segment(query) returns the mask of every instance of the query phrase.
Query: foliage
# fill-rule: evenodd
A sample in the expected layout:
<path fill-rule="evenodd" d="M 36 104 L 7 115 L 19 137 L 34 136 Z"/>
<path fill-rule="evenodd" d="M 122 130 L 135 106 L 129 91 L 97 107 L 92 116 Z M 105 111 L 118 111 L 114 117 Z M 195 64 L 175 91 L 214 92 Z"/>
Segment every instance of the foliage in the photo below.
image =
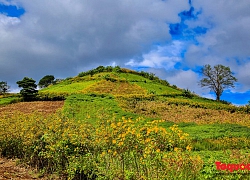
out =
<path fill-rule="evenodd" d="M 53 94 L 61 94 L 59 93 L 66 94 L 75 94 L 80 93 L 86 88 L 96 83 L 96 81 L 94 80 L 85 80 L 77 79 L 73 78 L 75 79 L 65 80 L 60 83 L 50 86 L 39 91 L 39 93 L 45 94 L 47 93 L 48 95 Z"/>
<path fill-rule="evenodd" d="M 216 171 L 215 161 L 230 163 L 250 162 L 249 156 L 250 136 L 249 106 L 237 107 L 225 102 L 220 102 L 199 97 L 186 90 L 175 89 L 163 82 L 152 74 L 142 73 L 118 67 L 106 67 L 100 66 L 90 72 L 80 74 L 84 76 L 71 77 L 40 90 L 36 99 L 43 100 L 65 100 L 63 109 L 56 114 L 51 115 L 39 113 L 41 109 L 37 108 L 37 112 L 25 114 L 20 112 L 7 112 L 2 109 L 7 107 L 0 107 L 0 155 L 11 158 L 18 157 L 21 161 L 33 166 L 44 173 L 57 173 L 60 179 L 222 179 L 221 172 Z M 245 179 L 240 172 L 229 175 L 228 171 L 223 171 L 223 178 L 230 179 Z M 7 97 L 0 96 L 0 102 L 9 102 Z M 33 111 L 27 105 L 26 111 Z"/>
<path fill-rule="evenodd" d="M 150 118 L 157 118 L 177 123 L 182 122 L 194 122 L 200 124 L 227 123 L 239 124 L 241 125 L 250 127 L 249 114 L 245 113 L 246 109 L 224 104 L 209 100 L 197 99 L 196 98 L 190 99 L 162 97 L 157 96 L 153 95 L 132 95 L 128 96 L 116 96 L 120 106 L 128 111 L 132 113 L 139 114 L 145 117 Z"/>
<path fill-rule="evenodd" d="M 28 115 L 16 113 L 11 116 L 1 116 L 0 121 L 0 147 L 1 155 L 9 157 L 19 157 L 47 173 L 58 173 L 65 176 L 69 179 L 79 178 L 114 179 L 118 178 L 127 179 L 162 179 L 168 177 L 190 179 L 197 177 L 198 173 L 202 166 L 202 160 L 197 156 L 192 156 L 189 151 L 191 150 L 190 140 L 187 134 L 183 132 L 175 125 L 167 130 L 158 126 L 159 121 L 155 121 L 148 123 L 141 119 L 134 120 L 130 119 L 101 119 L 94 125 L 82 120 L 69 119 L 62 114 L 54 115 L 45 118 L 37 113 Z"/>
<path fill-rule="evenodd" d="M 35 99 L 36 95 L 37 95 L 38 91 L 36 90 L 37 86 L 35 83 L 36 81 L 31 78 L 25 77 L 24 76 L 23 80 L 17 81 L 18 87 L 24 89 L 21 89 L 20 94 L 24 97 L 22 98 L 26 101 L 29 101 Z"/>
<path fill-rule="evenodd" d="M 184 89 L 182 92 L 182 96 L 189 98 L 193 98 L 194 97 L 194 93 L 193 95 L 189 89 Z"/>
<path fill-rule="evenodd" d="M 222 65 L 217 65 L 212 68 L 210 65 L 205 65 L 202 69 L 202 75 L 205 76 L 200 82 L 201 87 L 207 87 L 216 94 L 216 98 L 219 102 L 220 98 L 220 97 L 225 89 L 230 87 L 234 87 L 234 83 L 238 80 L 232 75 L 232 73 L 229 67 L 226 67 Z"/>
<path fill-rule="evenodd" d="M 176 90 L 168 86 L 165 86 L 161 84 L 153 82 L 134 82 L 134 84 L 136 84 L 148 90 L 148 93 L 152 92 L 156 92 L 153 94 L 160 95 L 168 95 L 173 97 L 174 96 L 178 96 L 182 95 L 182 92 L 178 90 Z"/>
<path fill-rule="evenodd" d="M 247 110 L 248 106 L 237 107 L 228 103 L 220 102 L 216 102 L 218 101 L 198 97 L 194 95 L 192 99 L 186 98 L 182 98 L 184 97 L 174 91 L 170 91 L 165 94 L 157 95 L 153 94 L 149 95 L 144 95 L 124 96 L 117 96 L 118 100 L 122 103 L 120 105 L 128 110 L 136 111 L 135 107 L 139 107 L 143 104 L 144 105 L 154 104 L 155 108 L 159 107 L 160 110 L 161 106 L 164 109 L 168 109 L 168 107 L 172 108 L 172 105 L 178 106 L 178 108 L 182 109 L 187 107 L 191 109 L 193 109 L 193 111 L 197 111 L 197 108 L 200 109 L 224 110 L 230 112 L 230 113 L 241 112 L 247 113 L 248 111 Z M 150 107 L 146 108 L 149 109 Z M 155 91 L 158 92 L 160 91 Z"/>
<path fill-rule="evenodd" d="M 10 87 L 10 85 L 9 87 L 6 81 L 0 81 L 0 94 L 5 94 L 9 91 Z"/>
<path fill-rule="evenodd" d="M 114 96 L 110 95 L 100 94 L 96 94 L 92 93 L 90 94 L 77 94 L 69 96 L 65 101 L 64 109 L 64 113 L 70 118 L 79 119 L 88 119 L 89 122 L 94 123 L 100 119 L 100 116 L 104 116 L 104 114 L 106 118 L 116 117 L 114 118 L 120 119 L 123 117 L 136 119 L 140 117 L 140 116 L 126 111 L 121 108 L 116 101 Z"/>
<path fill-rule="evenodd" d="M 89 75 L 93 76 L 95 74 L 105 72 L 121 72 L 121 68 L 118 66 L 113 67 L 111 66 L 103 67 L 105 66 L 98 66 L 97 68 L 84 72 L 79 73 L 78 76 L 79 77 L 83 77 Z"/>
<path fill-rule="evenodd" d="M 143 77 L 149 80 L 151 80 L 155 82 L 159 83 L 165 86 L 169 86 L 170 85 L 166 80 L 162 80 L 158 78 L 160 77 L 155 76 L 155 74 L 142 71 L 140 72 L 135 71 L 123 68 L 121 68 L 118 66 L 113 67 L 111 66 L 103 67 L 105 66 L 100 66 L 96 68 L 88 71 L 79 73 L 78 76 L 79 77 L 83 77 L 89 75 L 93 76 L 95 74 L 105 72 L 123 73 L 128 73 L 138 75 Z"/>
<path fill-rule="evenodd" d="M 11 104 L 14 103 L 21 101 L 20 97 L 19 96 L 10 94 L 11 95 L 5 95 L 5 96 L 0 98 L 0 106 L 5 105 Z"/>
<path fill-rule="evenodd" d="M 69 94 L 71 93 L 63 92 L 42 92 L 40 91 L 36 97 L 36 100 L 43 101 L 56 101 L 65 100 L 67 96 L 71 95 Z"/>
<path fill-rule="evenodd" d="M 55 81 L 55 77 L 52 75 L 48 75 L 44 76 L 39 82 L 38 85 L 40 88 L 44 88 L 49 86 L 50 85 L 55 83 L 54 79 Z"/>
<path fill-rule="evenodd" d="M 117 95 L 126 94 L 146 94 L 146 90 L 135 84 L 132 84 L 128 82 L 124 82 L 122 81 L 118 82 L 114 82 L 114 80 L 102 80 L 85 89 L 81 92 L 88 93 L 97 93 L 104 94 L 102 93 L 109 94 Z M 114 78 L 109 77 L 109 79 L 113 79 Z"/>

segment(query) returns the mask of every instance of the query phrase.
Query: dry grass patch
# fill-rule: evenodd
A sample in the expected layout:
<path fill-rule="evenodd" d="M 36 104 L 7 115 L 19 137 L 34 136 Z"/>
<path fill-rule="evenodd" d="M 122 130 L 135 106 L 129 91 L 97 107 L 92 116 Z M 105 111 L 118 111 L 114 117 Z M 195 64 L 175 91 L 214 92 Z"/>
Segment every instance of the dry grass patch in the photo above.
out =
<path fill-rule="evenodd" d="M 154 101 L 139 101 L 135 103 L 128 100 L 120 102 L 121 107 L 130 111 L 131 112 L 147 116 L 153 118 L 158 118 L 177 123 L 182 122 L 194 122 L 198 124 L 202 124 L 225 123 L 230 123 L 237 124 L 250 127 L 250 114 L 242 113 L 234 112 L 236 113 L 231 113 L 225 110 L 218 110 L 198 108 L 193 108 L 193 107 L 178 105 L 180 106 L 174 105 L 169 105 L 168 102 Z"/>
<path fill-rule="evenodd" d="M 3 107 L 0 107 L 0 114 L 11 114 L 16 111 L 18 111 L 24 113 L 30 113 L 37 112 L 47 115 L 55 113 L 58 109 L 62 108 L 64 104 L 64 101 L 37 101 L 35 102 L 21 102 L 13 104 L 8 105 Z"/>

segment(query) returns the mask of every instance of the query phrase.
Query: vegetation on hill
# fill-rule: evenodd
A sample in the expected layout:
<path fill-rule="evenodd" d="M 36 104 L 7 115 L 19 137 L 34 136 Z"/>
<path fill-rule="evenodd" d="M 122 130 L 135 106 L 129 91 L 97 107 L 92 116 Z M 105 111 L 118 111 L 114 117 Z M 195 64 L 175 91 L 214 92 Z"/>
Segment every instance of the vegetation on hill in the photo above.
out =
<path fill-rule="evenodd" d="M 2 156 L 21 158 L 23 162 L 35 167 L 45 174 L 58 174 L 59 178 L 78 179 L 215 179 L 221 179 L 221 172 L 224 179 L 246 179 L 248 170 L 220 171 L 216 169 L 215 161 L 219 161 L 223 163 L 245 164 L 250 163 L 249 149 L 250 145 L 250 123 L 249 106 L 241 107 L 234 106 L 229 103 L 215 101 L 200 97 L 192 93 L 187 89 L 183 90 L 171 85 L 165 80 L 161 80 L 151 73 L 138 72 L 118 67 L 105 67 L 99 66 L 98 68 L 82 73 L 75 77 L 69 78 L 48 86 L 39 91 L 37 98 L 41 100 L 65 100 L 62 109 L 55 113 L 45 115 L 37 112 L 29 113 L 22 111 L 10 113 L 4 108 L 0 108 L 0 152 Z M 9 97 L 0 97 L 0 103 L 6 101 Z M 47 105 L 46 109 L 51 109 Z"/>

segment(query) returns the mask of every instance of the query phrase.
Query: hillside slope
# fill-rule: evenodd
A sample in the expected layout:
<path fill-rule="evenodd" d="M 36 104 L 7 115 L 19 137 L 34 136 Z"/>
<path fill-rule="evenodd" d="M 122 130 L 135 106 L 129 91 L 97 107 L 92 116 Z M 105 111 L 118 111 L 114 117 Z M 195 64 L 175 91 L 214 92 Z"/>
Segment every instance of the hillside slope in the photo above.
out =
<path fill-rule="evenodd" d="M 46 115 L 37 111 L 30 113 L 25 111 L 21 112 L 16 112 L 11 105 L 2 108 L 0 119 L 0 152 L 3 156 L 25 158 L 25 160 L 48 173 L 55 172 L 60 175 L 65 175 L 73 179 L 85 178 L 96 179 L 104 177 L 110 179 L 166 179 L 166 177 L 173 179 L 221 179 L 221 175 L 216 168 L 214 163 L 218 161 L 237 164 L 250 162 L 249 148 L 250 144 L 250 123 L 249 106 L 237 107 L 224 102 L 219 102 L 200 97 L 187 90 L 183 90 L 171 85 L 166 81 L 160 79 L 149 73 L 109 67 L 99 67 L 95 69 L 81 73 L 75 77 L 66 79 L 39 91 L 38 100 L 56 101 L 47 103 L 45 110 L 54 107 L 56 103 L 64 106 L 56 114 Z M 241 173 L 223 174 L 223 178 L 230 179 L 244 179 L 247 174 Z M 27 102 L 34 109 L 41 102 Z M 55 100 L 64 100 L 59 102 Z"/>

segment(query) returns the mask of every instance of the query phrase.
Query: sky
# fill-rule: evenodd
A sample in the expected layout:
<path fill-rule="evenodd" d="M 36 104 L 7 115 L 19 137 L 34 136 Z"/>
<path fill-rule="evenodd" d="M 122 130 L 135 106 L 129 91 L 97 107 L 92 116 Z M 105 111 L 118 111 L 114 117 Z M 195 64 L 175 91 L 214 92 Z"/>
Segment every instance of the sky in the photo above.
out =
<path fill-rule="evenodd" d="M 184 89 L 188 89 L 204 97 L 215 99 L 215 95 L 208 89 L 199 87 L 198 83 L 201 78 L 200 68 L 206 64 L 213 66 L 219 64 L 229 67 L 238 80 L 234 88 L 226 89 L 221 98 L 236 105 L 248 104 L 250 97 L 250 0 L 237 1 L 233 0 L 137 0 L 101 0 L 97 1 L 79 0 L 0 0 L 0 81 L 6 81 L 11 87 L 12 92 L 19 91 L 16 82 L 26 77 L 34 78 L 37 82 L 46 75 L 53 75 L 57 78 L 75 77 L 80 72 L 89 70 L 98 66 L 118 65 L 122 67 L 150 72 L 174 85 Z"/>

